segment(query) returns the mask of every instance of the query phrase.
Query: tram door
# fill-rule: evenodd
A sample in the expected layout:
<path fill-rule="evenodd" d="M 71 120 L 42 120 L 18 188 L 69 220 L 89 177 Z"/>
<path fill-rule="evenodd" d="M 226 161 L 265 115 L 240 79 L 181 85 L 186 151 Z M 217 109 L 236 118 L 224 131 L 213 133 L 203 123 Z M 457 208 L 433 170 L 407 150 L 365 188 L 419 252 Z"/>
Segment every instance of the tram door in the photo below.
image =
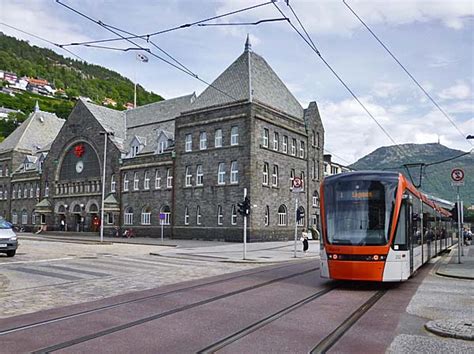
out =
<path fill-rule="evenodd" d="M 411 201 L 407 200 L 404 200 L 405 206 L 406 226 L 407 234 L 408 248 L 410 252 L 409 260 L 410 268 L 410 274 L 413 274 L 414 262 L 414 245 L 417 236 L 415 231 L 413 227 L 413 218 L 418 216 L 413 214 L 413 207 Z"/>

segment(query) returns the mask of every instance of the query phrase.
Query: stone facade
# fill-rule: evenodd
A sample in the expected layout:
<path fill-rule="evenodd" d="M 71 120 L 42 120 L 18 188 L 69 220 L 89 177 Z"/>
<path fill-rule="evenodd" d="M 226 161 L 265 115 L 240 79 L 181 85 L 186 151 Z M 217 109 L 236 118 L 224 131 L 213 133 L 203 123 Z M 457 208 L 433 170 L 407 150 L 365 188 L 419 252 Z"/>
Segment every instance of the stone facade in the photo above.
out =
<path fill-rule="evenodd" d="M 12 212 L 16 213 L 15 225 L 31 229 L 40 228 L 57 231 L 98 231 L 102 198 L 104 191 L 104 229 L 106 234 L 112 234 L 116 228 L 132 228 L 137 236 L 160 237 L 162 230 L 165 237 L 242 241 L 243 217 L 237 212 L 239 203 L 244 200 L 244 188 L 252 204 L 248 221 L 248 241 L 293 239 L 295 226 L 295 200 L 305 215 L 299 227 L 319 226 L 319 185 L 323 176 L 324 131 L 316 103 L 312 102 L 304 110 L 263 58 L 252 52 L 248 42 L 244 51 L 198 98 L 193 94 L 121 112 L 79 100 L 69 118 L 42 151 L 41 160 L 36 158 L 36 170 L 28 170 L 24 165 L 25 154 L 3 153 L 0 146 L 0 165 L 21 166 L 7 179 L 0 174 L 0 183 L 11 192 L 15 185 L 28 190 L 29 199 L 0 198 L 0 208 L 6 218 L 12 219 Z M 294 194 L 290 185 L 295 176 L 303 177 L 304 185 L 303 193 Z M 105 168 L 105 186 L 102 186 L 105 144 L 107 144 Z M 29 215 L 22 219 L 23 212 Z"/>

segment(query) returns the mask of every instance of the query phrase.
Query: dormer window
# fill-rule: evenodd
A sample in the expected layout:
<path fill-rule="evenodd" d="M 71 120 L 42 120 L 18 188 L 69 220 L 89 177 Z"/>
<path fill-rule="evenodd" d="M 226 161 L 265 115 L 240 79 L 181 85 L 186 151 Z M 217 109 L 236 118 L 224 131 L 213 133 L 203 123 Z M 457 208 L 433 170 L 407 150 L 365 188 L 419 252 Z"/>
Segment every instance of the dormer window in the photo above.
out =
<path fill-rule="evenodd" d="M 139 145 L 133 145 L 131 151 L 131 157 L 136 157 L 139 152 Z"/>
<path fill-rule="evenodd" d="M 160 141 L 159 146 L 159 151 L 158 151 L 160 154 L 165 152 L 164 151 L 167 149 L 167 141 Z"/>

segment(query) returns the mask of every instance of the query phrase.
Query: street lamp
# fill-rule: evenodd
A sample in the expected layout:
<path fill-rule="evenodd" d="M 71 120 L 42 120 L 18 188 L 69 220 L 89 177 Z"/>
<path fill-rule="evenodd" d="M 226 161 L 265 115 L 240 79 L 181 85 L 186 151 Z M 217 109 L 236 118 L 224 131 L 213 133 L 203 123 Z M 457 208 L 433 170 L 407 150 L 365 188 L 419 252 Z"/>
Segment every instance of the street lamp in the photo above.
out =
<path fill-rule="evenodd" d="M 103 242 L 104 220 L 104 210 L 105 188 L 105 182 L 106 166 L 107 146 L 107 142 L 108 136 L 114 136 L 113 132 L 104 131 L 99 133 L 100 135 L 104 135 L 104 150 L 103 165 L 102 184 L 102 188 L 101 209 L 101 214 L 100 235 L 100 242 Z"/>

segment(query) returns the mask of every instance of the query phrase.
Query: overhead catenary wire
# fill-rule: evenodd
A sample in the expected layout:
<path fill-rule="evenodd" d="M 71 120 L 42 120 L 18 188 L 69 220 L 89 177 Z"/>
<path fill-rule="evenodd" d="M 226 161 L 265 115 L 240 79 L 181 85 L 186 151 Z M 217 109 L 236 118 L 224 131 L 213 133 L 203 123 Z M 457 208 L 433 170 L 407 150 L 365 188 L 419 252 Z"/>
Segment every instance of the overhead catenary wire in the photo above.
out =
<path fill-rule="evenodd" d="M 75 9 L 70 6 L 63 3 L 59 0 L 56 0 L 57 3 L 61 5 L 75 13 L 89 20 L 90 21 L 95 23 L 114 34 L 118 36 L 139 48 L 143 50 L 147 50 L 146 49 L 130 39 L 123 36 L 115 30 L 105 25 L 100 21 L 96 20 L 85 14 Z M 236 98 L 230 95 L 224 91 L 216 87 L 204 80 L 200 78 L 196 73 L 190 72 L 183 68 L 156 54 L 150 51 L 148 53 L 154 57 L 183 72 L 186 74 L 211 87 L 217 91 L 227 96 L 233 100 L 237 100 Z"/>
<path fill-rule="evenodd" d="M 427 91 L 421 84 L 408 70 L 393 53 L 382 41 L 366 23 L 362 19 L 355 11 L 346 1 L 347 0 L 342 0 L 343 3 L 362 24 L 377 41 L 389 54 L 395 61 L 418 87 L 424 94 L 442 114 L 460 134 L 464 140 L 466 136 L 450 117 Z M 474 144 L 468 140 L 467 141 L 470 145 Z"/>
<path fill-rule="evenodd" d="M 271 4 L 274 1 L 269 1 L 262 3 L 246 7 L 241 9 L 235 10 L 219 15 L 214 16 L 200 20 L 176 26 L 166 29 L 146 34 L 136 35 L 131 36 L 124 38 L 112 38 L 92 41 L 80 42 L 75 42 L 67 44 L 63 44 L 60 46 L 71 46 L 87 44 L 92 44 L 108 42 L 124 40 L 125 39 L 134 39 L 139 38 L 148 40 L 152 37 L 158 35 L 194 26 L 203 23 L 233 15 L 251 10 Z"/>
<path fill-rule="evenodd" d="M 86 61 L 85 60 L 70 50 L 66 48 L 64 48 L 59 44 L 51 41 L 47 39 L 34 34 L 23 30 L 3 22 L 0 22 L 0 25 L 2 25 L 10 28 L 19 32 L 27 35 L 45 42 L 57 47 L 67 52 L 76 58 L 82 61 Z"/>
<path fill-rule="evenodd" d="M 301 33 L 291 21 L 287 21 L 293 29 L 322 61 L 325 65 L 351 95 L 359 104 L 367 114 L 377 125 L 402 154 L 406 155 L 404 151 L 388 132 L 378 121 L 358 97 L 332 67 L 323 57 L 306 30 L 304 26 L 297 16 L 296 13 L 288 2 L 287 4 L 290 8 L 295 17 L 305 33 L 307 35 L 308 39 Z M 283 17 L 287 17 L 284 13 L 274 1 L 273 4 Z"/>

